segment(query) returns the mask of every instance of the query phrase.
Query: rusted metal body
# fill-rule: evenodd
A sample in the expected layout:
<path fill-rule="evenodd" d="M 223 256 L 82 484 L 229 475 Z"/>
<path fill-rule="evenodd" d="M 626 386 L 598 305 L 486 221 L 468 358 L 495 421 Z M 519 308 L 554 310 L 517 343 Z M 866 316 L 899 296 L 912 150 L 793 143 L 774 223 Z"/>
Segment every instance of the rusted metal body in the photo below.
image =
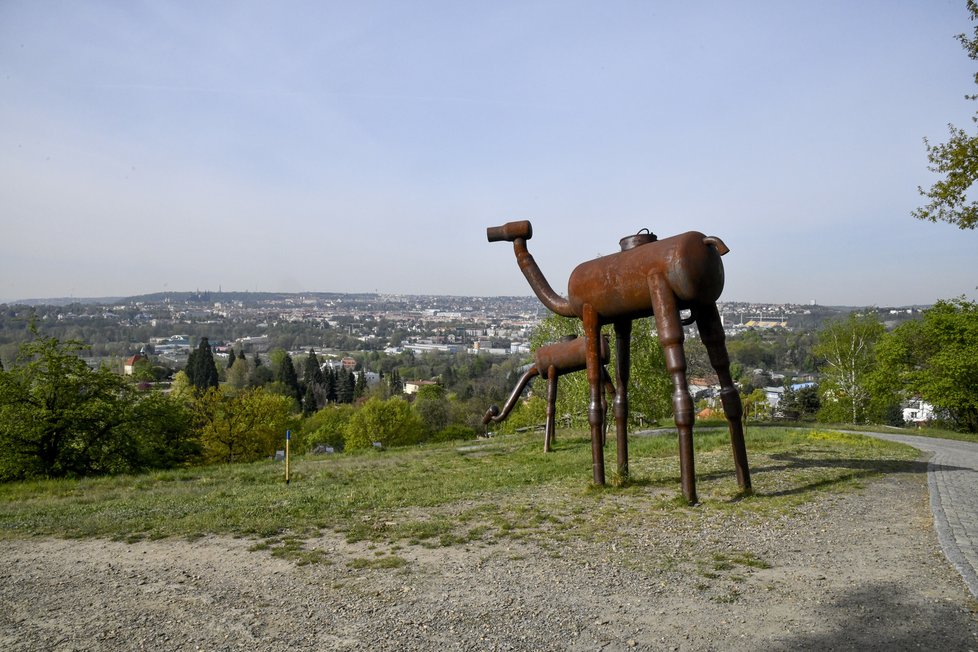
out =
<path fill-rule="evenodd" d="M 630 345 L 632 320 L 652 316 L 674 388 L 673 405 L 679 439 L 681 482 L 684 497 L 692 504 L 697 503 L 692 432 L 694 419 L 693 404 L 687 385 L 683 324 L 695 322 L 721 384 L 721 400 L 729 429 L 738 485 L 749 492 L 751 484 L 743 432 L 741 399 L 731 377 L 725 338 L 716 304 L 725 283 L 721 256 L 729 251 L 721 240 L 694 231 L 659 240 L 651 233 L 623 237 L 620 252 L 582 263 L 570 274 L 567 299 L 555 293 L 527 249 L 526 241 L 532 237 L 532 225 L 526 220 L 487 229 L 488 241 L 512 241 L 519 267 L 537 296 L 548 309 L 562 316 L 583 320 L 586 366 L 590 390 L 589 417 L 592 439 L 593 475 L 595 484 L 605 484 L 603 450 L 599 443 L 604 427 L 601 391 L 600 328 L 611 323 L 616 332 L 616 368 L 614 409 L 618 450 L 618 475 L 628 476 L 627 439 L 628 396 L 627 391 L 630 369 Z M 688 309 L 692 315 L 684 322 L 679 313 Z"/>
<path fill-rule="evenodd" d="M 483 424 L 497 423 L 506 419 L 530 380 L 539 375 L 547 377 L 546 425 L 544 451 L 550 453 L 555 436 L 555 408 L 557 396 L 557 380 L 560 375 L 586 370 L 586 340 L 575 335 L 570 335 L 556 342 L 539 347 L 534 354 L 534 364 L 521 376 L 501 411 L 496 405 L 490 406 L 483 419 Z M 601 338 L 600 360 L 602 381 L 608 394 L 614 397 L 614 387 L 605 367 L 611 355 L 607 336 Z M 602 409 L 606 414 L 607 404 L 602 394 Z M 606 430 L 602 429 L 602 447 Z"/>

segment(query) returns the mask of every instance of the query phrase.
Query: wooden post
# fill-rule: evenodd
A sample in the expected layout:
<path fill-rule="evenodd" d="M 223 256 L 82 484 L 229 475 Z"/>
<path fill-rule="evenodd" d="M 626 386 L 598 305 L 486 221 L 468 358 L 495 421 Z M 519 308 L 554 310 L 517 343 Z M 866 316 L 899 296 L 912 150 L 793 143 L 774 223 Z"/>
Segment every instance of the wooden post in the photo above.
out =
<path fill-rule="evenodd" d="M 286 436 L 285 459 L 285 478 L 286 484 L 290 484 L 290 441 L 291 431 L 287 429 Z"/>

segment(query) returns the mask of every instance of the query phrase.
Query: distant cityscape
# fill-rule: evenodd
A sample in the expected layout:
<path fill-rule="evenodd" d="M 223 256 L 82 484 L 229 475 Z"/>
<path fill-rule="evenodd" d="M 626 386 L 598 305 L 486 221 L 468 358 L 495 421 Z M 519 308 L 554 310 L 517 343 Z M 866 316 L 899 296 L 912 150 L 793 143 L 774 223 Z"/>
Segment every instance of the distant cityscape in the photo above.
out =
<path fill-rule="evenodd" d="M 277 345 L 288 350 L 329 349 L 381 351 L 388 353 L 438 351 L 496 355 L 528 353 L 530 337 L 537 324 L 549 314 L 534 296 L 442 296 L 382 294 L 224 292 L 199 291 L 157 293 L 133 297 L 77 300 L 36 300 L 2 305 L 7 319 L 25 319 L 32 314 L 40 325 L 94 321 L 130 332 L 129 345 L 148 345 L 156 356 L 175 365 L 183 364 L 198 334 L 209 331 L 216 355 L 227 355 L 232 346 L 262 353 Z M 784 304 L 721 302 L 718 307 L 728 336 L 754 329 L 817 330 L 825 321 L 863 308 L 821 306 L 817 304 Z M 888 327 L 915 316 L 923 307 L 875 308 Z M 287 343 L 273 335 L 289 327 L 299 333 Z M 695 327 L 688 328 L 689 337 L 697 337 Z"/>

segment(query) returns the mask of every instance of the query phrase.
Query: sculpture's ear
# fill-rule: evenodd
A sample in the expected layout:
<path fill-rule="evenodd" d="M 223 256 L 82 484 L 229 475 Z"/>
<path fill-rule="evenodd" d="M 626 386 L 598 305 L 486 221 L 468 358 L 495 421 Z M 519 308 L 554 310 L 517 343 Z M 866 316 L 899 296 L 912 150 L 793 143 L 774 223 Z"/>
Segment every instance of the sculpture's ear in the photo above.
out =
<path fill-rule="evenodd" d="M 713 236 L 709 236 L 704 238 L 703 242 L 707 245 L 711 245 L 715 247 L 718 253 L 722 256 L 729 252 L 729 248 L 725 244 L 720 238 Z"/>

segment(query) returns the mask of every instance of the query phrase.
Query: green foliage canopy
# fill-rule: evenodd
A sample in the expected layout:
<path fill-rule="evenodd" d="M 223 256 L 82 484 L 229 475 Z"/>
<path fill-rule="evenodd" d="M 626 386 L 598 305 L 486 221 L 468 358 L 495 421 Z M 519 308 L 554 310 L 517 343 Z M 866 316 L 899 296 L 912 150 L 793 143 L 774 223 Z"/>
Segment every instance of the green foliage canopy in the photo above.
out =
<path fill-rule="evenodd" d="M 960 298 L 949 301 L 939 301 L 931 308 L 923 312 L 922 319 L 902 324 L 884 338 L 878 346 L 879 370 L 876 381 L 883 389 L 902 393 L 907 397 L 919 397 L 930 403 L 947 416 L 955 427 L 971 432 L 978 432 L 978 304 Z"/>
<path fill-rule="evenodd" d="M 962 229 L 974 229 L 978 224 L 978 201 L 969 196 L 969 191 L 978 177 L 978 137 L 949 124 L 949 140 L 944 144 L 932 145 L 924 138 L 929 160 L 928 169 L 943 176 L 927 190 L 918 187 L 919 193 L 928 200 L 927 204 L 911 213 L 917 218 L 934 222 L 941 221 L 955 225 Z M 973 29 L 974 36 L 970 39 L 965 33 L 957 36 L 971 60 L 978 60 L 978 24 Z M 973 0 L 968 0 L 967 5 L 971 20 L 978 21 L 978 4 Z M 978 99 L 978 94 L 966 96 L 970 100 Z M 978 114 L 971 119 L 978 123 Z M 978 84 L 978 72 L 974 78 Z"/>
<path fill-rule="evenodd" d="M 377 441 L 385 447 L 407 445 L 419 443 L 424 439 L 425 427 L 421 419 L 403 398 L 393 397 L 386 400 L 375 398 L 368 399 L 360 409 L 354 413 L 347 424 L 345 436 L 345 450 L 368 449 Z"/>
<path fill-rule="evenodd" d="M 21 345 L 17 364 L 7 371 L 0 371 L 0 480 L 40 477 L 73 477 L 139 471 L 147 468 L 171 466 L 192 459 L 198 449 L 189 429 L 189 414 L 178 401 L 154 393 L 142 394 L 128 381 L 103 367 L 94 371 L 76 354 L 85 348 L 80 342 L 37 337 L 35 331 L 35 339 Z"/>
<path fill-rule="evenodd" d="M 856 424 L 865 422 L 871 397 L 870 386 L 870 377 L 876 366 L 875 346 L 883 335 L 885 330 L 874 309 L 864 314 L 852 313 L 845 319 L 833 321 L 820 330 L 813 352 L 824 363 L 821 387 L 822 397 L 819 419 L 826 421 L 840 421 Z"/>
<path fill-rule="evenodd" d="M 293 413 L 294 403 L 290 397 L 266 392 L 262 387 L 238 392 L 230 392 L 219 389 L 210 389 L 194 400 L 194 416 L 203 447 L 205 461 L 215 463 L 249 462 L 273 455 L 276 449 L 283 447 L 287 430 L 298 431 L 299 418 Z M 296 443 L 301 449 L 301 442 Z"/>

